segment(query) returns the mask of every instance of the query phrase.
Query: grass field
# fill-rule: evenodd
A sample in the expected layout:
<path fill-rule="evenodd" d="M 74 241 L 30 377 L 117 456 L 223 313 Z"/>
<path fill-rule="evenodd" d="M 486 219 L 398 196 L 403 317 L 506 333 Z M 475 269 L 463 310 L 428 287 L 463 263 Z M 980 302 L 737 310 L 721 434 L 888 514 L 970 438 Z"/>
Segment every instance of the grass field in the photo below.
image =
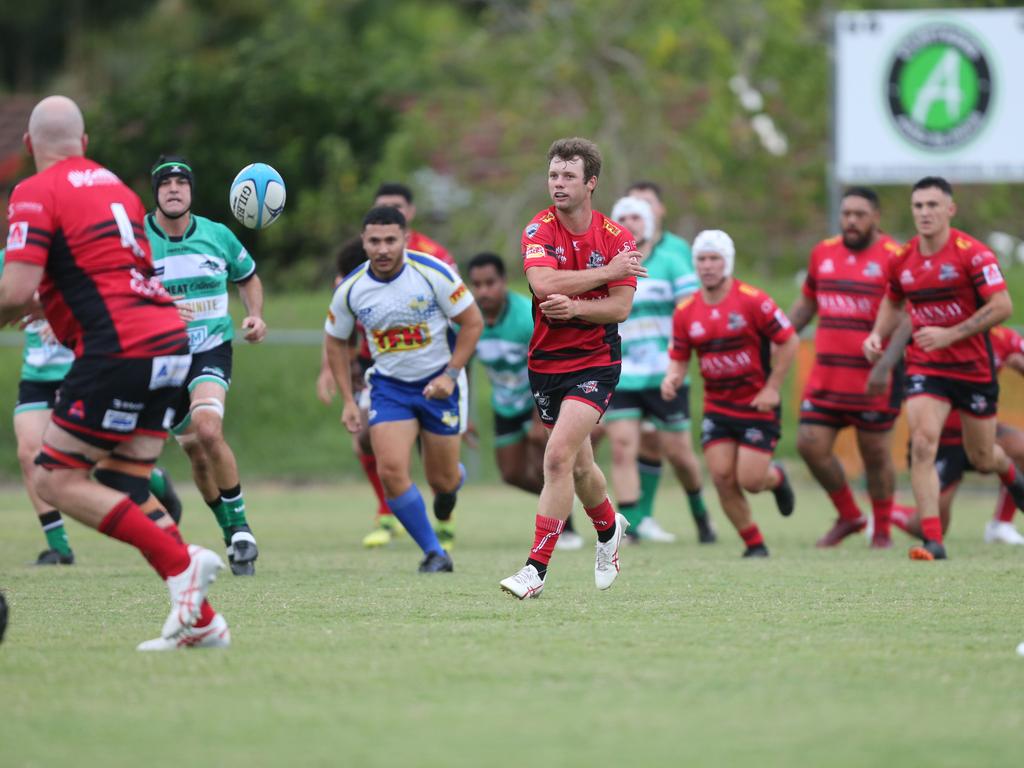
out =
<path fill-rule="evenodd" d="M 824 495 L 803 485 L 795 517 L 783 521 L 763 499 L 756 512 L 774 556 L 763 563 L 739 560 L 740 543 L 713 505 L 722 541 L 711 548 L 696 545 L 677 490 L 662 489 L 658 517 L 684 537 L 679 545 L 630 547 L 623 552 L 623 572 L 610 592 L 593 588 L 592 551 L 557 552 L 543 597 L 522 604 L 500 593 L 496 582 L 521 566 L 532 531 L 533 498 L 495 486 L 468 487 L 460 498 L 455 574 L 423 577 L 414 572 L 419 555 L 407 537 L 380 552 L 360 549 L 372 503 L 368 487 L 250 487 L 248 507 L 263 551 L 255 579 L 220 578 L 211 597 L 231 623 L 235 644 L 228 650 L 144 655 L 132 649 L 158 632 L 166 611 L 166 591 L 132 549 L 71 524 L 70 535 L 80 563 L 72 568 L 34 569 L 25 565 L 42 546 L 42 537 L 17 487 L 0 488 L 0 584 L 12 607 L 11 627 L 0 651 L 0 765 L 499 766 L 1019 766 L 1024 745 L 1024 661 L 1013 652 L 1024 633 L 1020 604 L 1023 551 L 984 545 L 980 533 L 992 506 L 992 493 L 961 494 L 945 564 L 908 562 L 903 537 L 892 552 L 870 552 L 860 537 L 837 551 L 817 552 L 812 545 L 831 517 Z M 183 530 L 188 540 L 216 546 L 213 517 L 189 493 Z"/>

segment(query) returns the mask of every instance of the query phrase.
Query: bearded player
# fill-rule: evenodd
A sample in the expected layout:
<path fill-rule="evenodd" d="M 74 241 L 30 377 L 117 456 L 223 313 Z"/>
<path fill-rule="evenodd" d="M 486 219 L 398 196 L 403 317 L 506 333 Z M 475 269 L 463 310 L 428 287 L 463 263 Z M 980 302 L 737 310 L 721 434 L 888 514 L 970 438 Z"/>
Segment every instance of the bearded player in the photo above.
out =
<path fill-rule="evenodd" d="M 864 464 L 874 523 L 871 547 L 891 547 L 890 520 L 895 481 L 891 442 L 892 428 L 899 413 L 902 385 L 900 376 L 880 394 L 870 396 L 865 390 L 871 366 L 863 356 L 862 345 L 872 327 L 886 289 L 889 260 L 900 252 L 900 246 L 879 230 L 880 216 L 878 197 L 872 189 L 857 187 L 845 191 L 840 208 L 841 235 L 820 242 L 812 251 L 802 292 L 788 314 L 798 334 L 818 314 L 814 364 L 802 397 L 797 447 L 809 470 L 829 496 L 839 515 L 831 529 L 816 543 L 820 547 L 833 547 L 866 527 L 868 521 L 857 505 L 840 462 L 832 452 L 840 430 L 850 426 L 855 430 L 858 449 Z"/>

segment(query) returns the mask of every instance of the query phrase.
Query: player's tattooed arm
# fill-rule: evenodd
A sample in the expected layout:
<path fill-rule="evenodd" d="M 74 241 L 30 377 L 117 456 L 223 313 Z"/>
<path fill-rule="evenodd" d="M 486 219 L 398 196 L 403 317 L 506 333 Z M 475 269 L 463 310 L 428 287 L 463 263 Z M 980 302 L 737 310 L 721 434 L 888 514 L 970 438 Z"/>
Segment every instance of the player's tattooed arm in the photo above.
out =
<path fill-rule="evenodd" d="M 988 330 L 1008 319 L 1013 311 L 1012 302 L 1008 291 L 1001 291 L 994 294 L 969 318 L 951 329 L 954 334 L 954 343 Z"/>
<path fill-rule="evenodd" d="M 634 277 L 647 277 L 647 270 L 639 260 L 640 254 L 636 252 L 623 252 L 615 255 L 608 264 L 591 269 L 575 270 L 560 270 L 550 267 L 539 266 L 528 269 L 526 273 L 532 291 L 539 301 L 545 301 L 550 296 L 556 294 L 574 296 L 610 283 Z"/>
<path fill-rule="evenodd" d="M 566 321 L 576 319 L 599 325 L 604 324 L 625 322 L 631 310 L 634 291 L 633 287 L 620 285 L 609 288 L 609 295 L 604 298 L 590 300 L 576 299 L 560 294 L 552 294 L 539 305 L 543 314 L 550 320 Z"/>
<path fill-rule="evenodd" d="M 793 304 L 788 314 L 790 320 L 795 329 L 798 334 L 810 323 L 816 313 L 817 307 L 814 301 L 802 293 L 801 293 Z"/>
<path fill-rule="evenodd" d="M 873 396 L 879 396 L 885 393 L 888 387 L 889 377 L 896 364 L 902 359 L 904 351 L 910 339 L 912 331 L 912 323 L 909 316 L 905 316 L 890 338 L 889 345 L 873 367 L 867 380 L 866 393 Z"/>

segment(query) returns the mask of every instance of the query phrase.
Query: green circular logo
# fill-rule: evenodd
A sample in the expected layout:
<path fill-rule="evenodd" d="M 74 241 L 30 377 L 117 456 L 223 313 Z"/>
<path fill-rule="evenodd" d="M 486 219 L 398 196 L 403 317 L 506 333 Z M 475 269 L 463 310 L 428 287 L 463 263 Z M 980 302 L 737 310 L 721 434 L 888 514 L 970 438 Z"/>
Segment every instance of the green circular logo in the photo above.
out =
<path fill-rule="evenodd" d="M 889 71 L 888 89 L 890 113 L 899 132 L 914 144 L 928 149 L 943 150 L 956 148 L 973 138 L 983 125 L 990 106 L 992 87 L 989 65 L 979 44 L 963 30 L 949 25 L 932 25 L 914 31 L 900 43 Z"/>

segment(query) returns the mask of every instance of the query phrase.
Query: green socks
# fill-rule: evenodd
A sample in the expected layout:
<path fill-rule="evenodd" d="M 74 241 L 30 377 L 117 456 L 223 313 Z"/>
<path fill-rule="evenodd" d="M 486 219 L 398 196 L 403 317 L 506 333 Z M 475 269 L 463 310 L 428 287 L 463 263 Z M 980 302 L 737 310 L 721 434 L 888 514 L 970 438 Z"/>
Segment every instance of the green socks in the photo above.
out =
<path fill-rule="evenodd" d="M 627 520 L 629 524 L 627 531 L 634 533 L 637 526 L 643 518 L 643 515 L 639 514 L 640 505 L 636 502 L 618 502 L 619 511 Z"/>
<path fill-rule="evenodd" d="M 636 518 L 637 522 L 653 514 L 655 497 L 660 482 L 662 471 L 661 461 L 651 462 L 639 457 L 637 462 L 640 482 L 640 498 L 637 504 Z"/>
<path fill-rule="evenodd" d="M 702 495 L 702 490 L 698 490 L 693 492 L 687 492 L 687 497 L 692 517 L 696 520 L 707 518 L 707 510 Z"/>
<path fill-rule="evenodd" d="M 221 494 L 220 498 L 226 522 L 228 527 L 233 528 L 243 527 L 248 525 L 245 513 L 245 505 L 240 484 L 230 489 L 221 489 Z"/>
<path fill-rule="evenodd" d="M 39 520 L 44 532 L 49 548 L 66 556 L 72 554 L 61 514 L 58 510 L 52 510 L 39 515 Z"/>

